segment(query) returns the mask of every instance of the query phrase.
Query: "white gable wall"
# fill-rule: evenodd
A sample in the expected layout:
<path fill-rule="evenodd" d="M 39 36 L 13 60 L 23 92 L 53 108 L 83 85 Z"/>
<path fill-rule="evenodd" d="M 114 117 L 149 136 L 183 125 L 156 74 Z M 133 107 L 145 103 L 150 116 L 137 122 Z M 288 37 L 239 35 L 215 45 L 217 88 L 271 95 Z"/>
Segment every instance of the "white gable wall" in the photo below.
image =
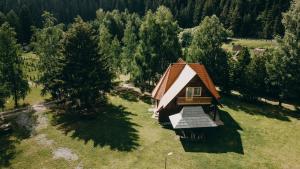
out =
<path fill-rule="evenodd" d="M 158 110 L 162 109 L 160 108 L 165 108 L 179 93 L 196 75 L 197 74 L 190 66 L 186 64 L 184 68 L 181 72 L 179 76 L 169 89 L 164 95 L 161 99 L 160 103 L 159 103 L 157 111 Z"/>

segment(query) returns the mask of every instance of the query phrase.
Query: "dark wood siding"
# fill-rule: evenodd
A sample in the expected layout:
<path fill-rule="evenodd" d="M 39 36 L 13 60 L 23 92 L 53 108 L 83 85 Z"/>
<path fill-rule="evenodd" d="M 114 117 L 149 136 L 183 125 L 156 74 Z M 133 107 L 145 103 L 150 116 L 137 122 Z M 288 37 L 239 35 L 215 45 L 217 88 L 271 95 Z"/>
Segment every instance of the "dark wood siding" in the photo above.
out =
<path fill-rule="evenodd" d="M 198 76 L 195 76 L 180 92 L 170 103 L 168 106 L 159 112 L 159 122 L 169 122 L 169 116 L 175 114 L 179 113 L 182 108 L 182 106 L 177 105 L 176 100 L 177 102 L 177 97 L 185 97 L 186 93 L 186 88 L 189 87 L 202 87 L 202 93 L 201 97 L 212 97 L 212 96 L 208 90 L 204 85 L 201 80 Z"/>

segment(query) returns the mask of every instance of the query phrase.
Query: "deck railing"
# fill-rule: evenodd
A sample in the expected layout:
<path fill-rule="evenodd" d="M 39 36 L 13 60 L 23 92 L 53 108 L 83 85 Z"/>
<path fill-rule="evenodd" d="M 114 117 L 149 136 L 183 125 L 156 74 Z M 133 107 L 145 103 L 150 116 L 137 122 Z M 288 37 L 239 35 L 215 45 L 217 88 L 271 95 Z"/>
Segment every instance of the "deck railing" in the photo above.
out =
<path fill-rule="evenodd" d="M 178 97 L 177 100 L 177 104 L 180 105 L 208 105 L 212 103 L 212 97 Z"/>

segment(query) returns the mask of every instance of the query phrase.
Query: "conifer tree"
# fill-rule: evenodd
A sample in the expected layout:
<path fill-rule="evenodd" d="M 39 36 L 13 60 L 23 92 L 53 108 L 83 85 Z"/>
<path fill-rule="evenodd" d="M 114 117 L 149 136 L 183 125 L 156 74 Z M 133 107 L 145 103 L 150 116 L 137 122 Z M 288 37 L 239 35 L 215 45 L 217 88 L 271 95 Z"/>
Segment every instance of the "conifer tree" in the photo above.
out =
<path fill-rule="evenodd" d="M 18 105 L 18 100 L 20 99 L 24 99 L 27 94 L 29 90 L 29 85 L 27 81 L 23 72 L 23 61 L 21 57 L 20 46 L 21 45 L 17 44 L 16 35 L 13 28 L 10 27 L 8 23 L 4 23 L 0 28 L 0 62 L 2 66 L 0 72 L 2 72 L 4 84 L 6 83 L 7 86 L 9 90 L 9 94 L 13 97 L 15 103 L 15 107 L 19 106 Z"/>
<path fill-rule="evenodd" d="M 136 65 L 135 61 L 134 54 L 136 50 L 138 42 L 138 38 L 136 34 L 137 31 L 132 22 L 133 21 L 128 21 L 124 32 L 124 36 L 122 40 L 123 44 L 122 51 L 122 65 L 124 65 L 124 73 L 129 74 L 134 72 L 135 70 Z"/>
<path fill-rule="evenodd" d="M 89 109 L 93 107 L 98 102 L 104 101 L 105 97 L 105 92 L 111 89 L 112 85 L 112 74 L 106 57 L 103 52 L 99 52 L 98 40 L 95 32 L 90 24 L 85 22 L 80 18 L 76 18 L 75 21 L 68 30 L 66 34 L 64 45 L 65 64 L 63 69 L 63 73 L 62 77 L 64 94 L 67 99 L 78 103 L 79 101 L 81 107 Z"/>
<path fill-rule="evenodd" d="M 64 33 L 62 29 L 63 29 L 63 24 L 56 25 L 56 18 L 52 14 L 48 12 L 44 12 L 43 17 L 43 29 L 35 29 L 32 41 L 32 45 L 35 52 L 39 57 L 39 61 L 38 66 L 40 74 L 38 81 L 43 87 L 42 94 L 49 92 L 53 98 L 57 98 L 60 95 L 59 86 L 61 83 L 59 80 L 61 73 L 63 65 L 62 42 Z"/>
<path fill-rule="evenodd" d="M 300 1 L 294 1 L 289 11 L 284 14 L 283 23 L 285 30 L 285 34 L 282 39 L 278 38 L 279 49 L 274 52 L 274 56 L 267 66 L 268 70 L 269 77 L 273 86 L 279 89 L 278 98 L 281 104 L 284 99 L 291 98 L 295 99 L 300 97 L 300 66 L 300 5 Z"/>
<path fill-rule="evenodd" d="M 214 15 L 210 17 L 206 17 L 201 23 L 194 33 L 194 35 L 191 46 L 189 48 L 189 54 L 187 58 L 188 62 L 199 62 L 205 65 L 209 73 L 210 73 L 217 85 L 220 85 L 221 87 L 225 87 L 228 80 L 228 60 L 226 52 L 221 48 L 222 44 L 227 38 L 230 34 L 230 31 L 226 30 L 221 23 L 217 17 Z"/>

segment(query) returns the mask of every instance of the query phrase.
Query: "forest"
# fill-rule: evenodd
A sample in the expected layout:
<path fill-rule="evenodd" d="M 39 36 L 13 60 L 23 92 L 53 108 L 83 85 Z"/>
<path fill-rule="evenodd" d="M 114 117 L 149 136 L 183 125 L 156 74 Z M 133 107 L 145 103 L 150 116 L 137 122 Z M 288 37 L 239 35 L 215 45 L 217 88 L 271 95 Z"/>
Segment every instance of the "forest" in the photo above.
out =
<path fill-rule="evenodd" d="M 284 28 L 281 22 L 282 18 L 282 12 L 285 12 L 290 6 L 290 0 L 0 0 L 0 24 L 6 18 L 16 30 L 19 35 L 18 39 L 23 43 L 28 43 L 32 33 L 31 26 L 42 27 L 42 18 L 41 16 L 44 11 L 49 11 L 56 17 L 58 21 L 67 24 L 71 23 L 78 14 L 85 20 L 92 20 L 96 18 L 95 11 L 100 8 L 106 11 L 110 11 L 115 10 L 133 12 L 143 16 L 149 10 L 155 11 L 161 5 L 168 7 L 181 28 L 185 28 L 197 26 L 206 16 L 216 15 L 224 25 L 224 27 L 233 31 L 235 37 L 239 37 L 272 39 L 277 35 L 283 35 Z"/>
<path fill-rule="evenodd" d="M 105 0 L 0 0 L 0 168 L 75 168 L 132 169 L 149 168 L 196 169 L 200 167 L 221 169 L 228 168 L 300 168 L 299 158 L 300 152 L 300 59 L 300 0 Z M 151 93 L 157 87 L 166 88 L 170 83 L 171 87 L 162 92 L 162 99 L 158 101 Z M 185 123 L 191 126 L 177 128 L 172 122 L 174 115 L 178 116 L 178 123 Z M 160 113 L 165 113 L 172 123 L 160 123 Z M 175 81 L 174 75 L 178 65 L 184 70 Z M 164 106 L 164 98 L 176 104 L 176 111 L 171 104 Z M 194 126 L 193 124 L 203 124 L 211 121 L 212 126 Z M 195 64 L 201 68 L 189 71 Z M 180 100 L 185 100 L 187 104 L 180 104 Z M 179 89 L 186 95 L 182 98 Z M 193 79 L 200 81 L 192 85 Z M 162 76 L 169 79 L 160 81 Z M 185 108 L 191 109 L 186 113 Z M 162 102 L 163 108 L 159 108 Z"/>
<path fill-rule="evenodd" d="M 276 39 L 278 47 L 267 51 L 259 55 L 252 54 L 247 47 L 243 47 L 238 56 L 222 49 L 222 44 L 227 43 L 228 39 L 234 32 L 226 28 L 219 18 L 215 15 L 205 17 L 193 31 L 179 36 L 181 29 L 176 19 L 169 8 L 161 6 L 155 11 L 148 10 L 143 17 L 135 13 L 115 10 L 111 11 L 97 10 L 95 20 L 86 21 L 78 15 L 69 26 L 59 22 L 51 12 L 42 13 L 42 28 L 32 27 L 33 34 L 30 38 L 29 48 L 40 58 L 36 68 L 39 72 L 37 80 L 28 79 L 24 75 L 24 60 L 21 56 L 23 52 L 22 46 L 18 37 L 24 38 L 24 34 L 17 34 L 9 19 L 15 15 L 10 12 L 0 29 L 0 61 L 1 65 L 0 74 L 1 84 L 0 89 L 1 107 L 3 107 L 7 98 L 14 97 L 16 107 L 19 100 L 25 97 L 30 89 L 29 83 L 36 83 L 43 86 L 42 94 L 49 93 L 54 99 L 71 100 L 75 105 L 79 99 L 83 107 L 92 107 L 105 100 L 105 93 L 111 90 L 114 86 L 113 81 L 121 74 L 130 74 L 130 80 L 144 91 L 150 91 L 153 87 L 169 64 L 174 62 L 181 57 L 189 62 L 198 62 L 204 64 L 216 84 L 224 94 L 233 90 L 239 92 L 246 100 L 255 100 L 260 97 L 278 100 L 280 104 L 287 100 L 298 100 L 300 91 L 299 70 L 300 61 L 299 46 L 300 41 L 299 30 L 295 25 L 299 25 L 299 3 L 293 3 L 291 9 L 283 14 L 284 36 Z"/>

